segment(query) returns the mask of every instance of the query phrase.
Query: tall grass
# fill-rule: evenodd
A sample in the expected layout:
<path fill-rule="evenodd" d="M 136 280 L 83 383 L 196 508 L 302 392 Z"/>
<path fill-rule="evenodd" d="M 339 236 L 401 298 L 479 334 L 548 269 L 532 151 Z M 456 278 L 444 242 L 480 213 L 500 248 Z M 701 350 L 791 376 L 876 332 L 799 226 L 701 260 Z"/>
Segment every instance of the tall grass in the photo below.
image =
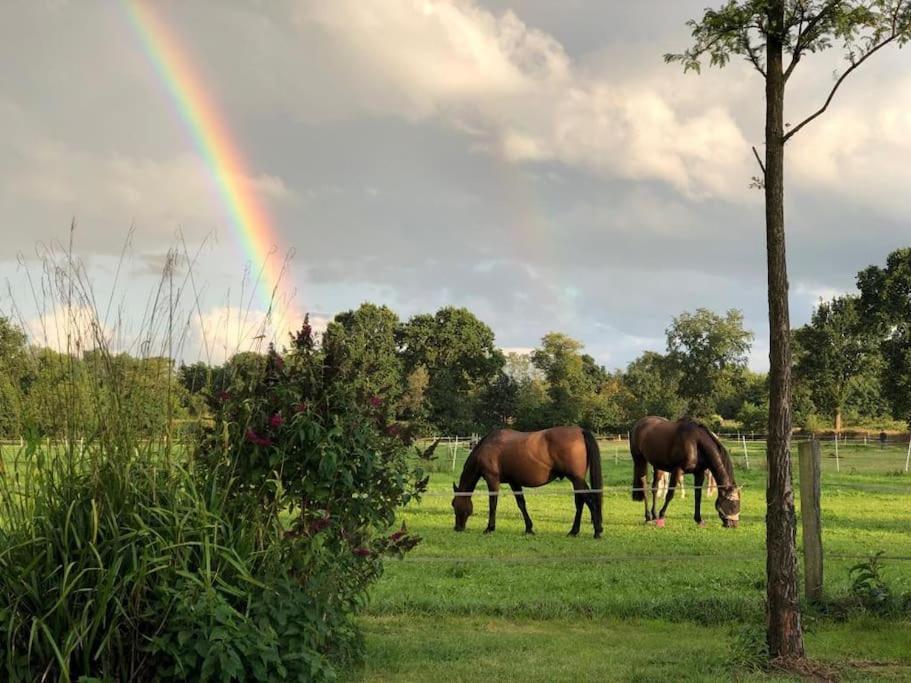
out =
<path fill-rule="evenodd" d="M 134 399 L 140 381 L 156 383 L 157 394 L 170 397 L 176 379 L 171 355 L 186 341 L 188 319 L 179 325 L 180 298 L 189 290 L 186 274 L 175 288 L 177 254 L 169 253 L 160 282 L 150 297 L 138 333 L 129 341 L 117 320 L 117 301 L 99 302 L 84 268 L 69 252 L 48 252 L 40 275 L 29 281 L 42 323 L 32 340 L 58 346 L 61 353 L 42 358 L 45 370 L 53 375 L 53 390 L 42 396 L 40 420 L 23 424 L 24 442 L 0 480 L 0 657 L 4 680 L 71 680 L 85 674 L 129 681 L 151 677 L 167 624 L 188 593 L 244 599 L 256 584 L 254 577 L 261 554 L 255 543 L 256 530 L 225 515 L 223 492 L 198 477 L 171 438 L 170 400 L 164 418 L 151 426 L 143 421 Z M 158 360 L 157 371 L 138 379 L 120 360 L 117 352 L 128 349 L 146 361 Z"/>

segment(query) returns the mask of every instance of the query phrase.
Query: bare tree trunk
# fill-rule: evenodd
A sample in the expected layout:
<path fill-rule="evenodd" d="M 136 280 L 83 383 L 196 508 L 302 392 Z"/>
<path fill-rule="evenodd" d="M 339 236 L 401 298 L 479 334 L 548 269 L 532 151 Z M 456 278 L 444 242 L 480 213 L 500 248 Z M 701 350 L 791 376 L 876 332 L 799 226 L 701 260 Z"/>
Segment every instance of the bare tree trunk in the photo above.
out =
<path fill-rule="evenodd" d="M 834 427 L 836 434 L 840 434 L 842 427 L 842 412 L 840 407 L 836 407 L 834 422 Z"/>
<path fill-rule="evenodd" d="M 785 83 L 783 73 L 784 0 L 774 0 L 769 8 L 770 29 L 767 43 L 765 193 L 770 341 L 770 402 L 768 435 L 767 528 L 767 637 L 771 658 L 800 658 L 804 656 L 799 603 L 796 546 L 796 524 L 790 460 L 791 414 L 790 398 L 791 376 L 790 330 L 783 198 L 784 170 L 784 134 L 783 117 Z"/>

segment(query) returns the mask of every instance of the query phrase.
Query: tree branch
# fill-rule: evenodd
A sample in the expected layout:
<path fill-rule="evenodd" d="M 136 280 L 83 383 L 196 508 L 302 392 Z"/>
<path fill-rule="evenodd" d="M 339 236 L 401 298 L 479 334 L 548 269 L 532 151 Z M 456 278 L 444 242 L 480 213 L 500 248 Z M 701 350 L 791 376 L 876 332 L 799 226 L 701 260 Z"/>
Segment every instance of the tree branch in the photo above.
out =
<path fill-rule="evenodd" d="M 840 4 L 840 0 L 830 0 L 818 13 L 807 21 L 805 26 L 803 26 L 805 16 L 802 11 L 800 22 L 801 23 L 792 53 L 792 58 L 784 74 L 784 80 L 787 81 L 800 60 L 804 51 L 809 43 L 813 40 L 813 32 L 826 16 L 828 12 L 836 8 Z"/>
<path fill-rule="evenodd" d="M 850 67 L 838 78 L 822 106 L 816 111 L 801 122 L 782 138 L 785 143 L 799 131 L 811 122 L 823 114 L 827 109 L 839 88 L 846 78 L 865 61 L 876 52 L 895 40 L 899 34 L 894 32 L 872 48 L 856 61 L 852 62 Z"/>
<path fill-rule="evenodd" d="M 757 150 L 755 146 L 752 146 L 752 150 L 755 157 L 764 177 L 766 173 L 766 169 Z"/>

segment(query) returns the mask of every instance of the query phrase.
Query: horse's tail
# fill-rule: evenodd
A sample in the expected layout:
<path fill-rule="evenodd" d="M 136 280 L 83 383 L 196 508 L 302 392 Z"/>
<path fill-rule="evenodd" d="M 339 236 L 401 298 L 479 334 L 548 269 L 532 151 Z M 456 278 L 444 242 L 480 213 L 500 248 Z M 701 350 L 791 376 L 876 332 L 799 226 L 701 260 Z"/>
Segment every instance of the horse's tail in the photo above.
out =
<path fill-rule="evenodd" d="M 593 495 L 597 510 L 596 518 L 597 520 L 596 527 L 600 529 L 601 523 L 603 496 L 603 481 L 602 466 L 599 447 L 593 434 L 588 429 L 583 429 L 583 436 L 586 448 L 586 455 L 590 478 L 591 488 L 599 491 Z"/>
<path fill-rule="evenodd" d="M 635 439 L 636 431 L 634 427 L 631 433 L 629 442 L 630 450 L 634 465 L 632 485 L 632 501 L 644 501 L 646 498 L 646 492 L 643 482 L 647 481 L 648 471 L 648 462 L 635 445 Z"/>

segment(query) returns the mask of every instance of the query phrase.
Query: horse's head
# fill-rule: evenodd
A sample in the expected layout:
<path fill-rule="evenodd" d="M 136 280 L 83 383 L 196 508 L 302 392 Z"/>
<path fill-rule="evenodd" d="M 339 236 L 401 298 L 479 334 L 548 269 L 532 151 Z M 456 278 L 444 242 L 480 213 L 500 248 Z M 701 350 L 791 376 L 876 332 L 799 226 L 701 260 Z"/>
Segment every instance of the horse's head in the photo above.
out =
<path fill-rule="evenodd" d="M 718 495 L 715 504 L 716 509 L 724 527 L 729 528 L 733 528 L 738 526 L 740 511 L 740 491 L 736 485 L 727 485 L 723 486 L 718 486 Z"/>
<path fill-rule="evenodd" d="M 465 530 L 468 517 L 473 513 L 473 509 L 472 500 L 470 495 L 455 495 L 452 501 L 452 505 L 455 516 L 455 523 L 454 530 L 460 532 Z M 454 493 L 459 493 L 458 488 L 456 484 L 452 484 Z"/>

